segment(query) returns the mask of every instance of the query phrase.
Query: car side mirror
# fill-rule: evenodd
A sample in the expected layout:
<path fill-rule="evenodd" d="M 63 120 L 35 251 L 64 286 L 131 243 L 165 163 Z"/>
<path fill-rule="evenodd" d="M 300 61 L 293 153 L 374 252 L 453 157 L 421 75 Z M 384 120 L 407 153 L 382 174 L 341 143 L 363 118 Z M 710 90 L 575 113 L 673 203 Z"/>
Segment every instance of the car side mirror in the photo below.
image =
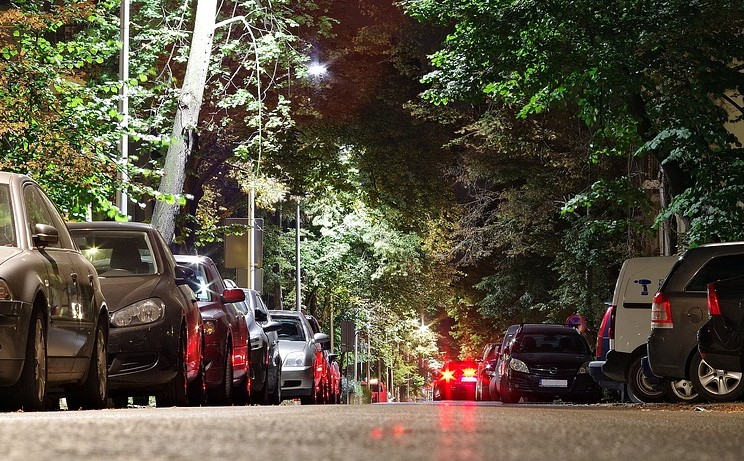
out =
<path fill-rule="evenodd" d="M 317 333 L 314 335 L 314 339 L 317 344 L 320 344 L 322 349 L 325 350 L 330 350 L 330 338 L 327 334 L 323 333 Z"/>
<path fill-rule="evenodd" d="M 277 331 L 281 328 L 282 324 L 278 322 L 274 321 L 270 321 L 263 325 L 262 326 L 264 332 L 273 332 Z"/>
<path fill-rule="evenodd" d="M 34 233 L 32 236 L 34 244 L 39 248 L 43 248 L 49 245 L 55 244 L 59 242 L 59 235 L 58 230 L 54 227 L 47 224 L 37 223 L 34 227 Z"/>
<path fill-rule="evenodd" d="M 268 317 L 267 313 L 259 309 L 255 309 L 254 311 L 254 315 L 257 322 L 264 322 L 268 321 Z M 266 329 L 265 325 L 264 327 L 264 331 Z"/>
<path fill-rule="evenodd" d="M 238 288 L 231 288 L 229 289 L 225 289 L 221 295 L 221 299 L 223 303 L 236 303 L 241 302 L 245 300 L 245 294 L 242 289 Z"/>
<path fill-rule="evenodd" d="M 196 286 L 196 280 L 194 271 L 190 268 L 185 266 L 177 265 L 175 267 L 175 280 L 177 285 L 189 284 L 193 291 Z"/>

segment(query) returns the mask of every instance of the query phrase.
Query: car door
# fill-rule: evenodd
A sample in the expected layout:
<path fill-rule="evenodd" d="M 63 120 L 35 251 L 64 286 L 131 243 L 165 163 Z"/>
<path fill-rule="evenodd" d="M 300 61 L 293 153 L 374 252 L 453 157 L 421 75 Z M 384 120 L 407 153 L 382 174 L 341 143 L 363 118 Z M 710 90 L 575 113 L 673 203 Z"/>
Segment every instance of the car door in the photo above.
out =
<path fill-rule="evenodd" d="M 78 274 L 74 271 L 70 249 L 72 243 L 66 228 L 56 210 L 40 190 L 34 184 L 26 184 L 23 189 L 25 205 L 26 222 L 30 238 L 37 234 L 39 229 L 38 225 L 54 226 L 60 237 L 58 241 L 46 243 L 43 247 L 37 247 L 39 253 L 46 262 L 47 274 L 46 282 L 48 289 L 47 293 L 50 312 L 47 338 L 48 374 L 53 380 L 53 375 L 72 373 L 75 357 L 81 345 L 79 332 L 80 320 L 83 314 L 79 297 Z"/>

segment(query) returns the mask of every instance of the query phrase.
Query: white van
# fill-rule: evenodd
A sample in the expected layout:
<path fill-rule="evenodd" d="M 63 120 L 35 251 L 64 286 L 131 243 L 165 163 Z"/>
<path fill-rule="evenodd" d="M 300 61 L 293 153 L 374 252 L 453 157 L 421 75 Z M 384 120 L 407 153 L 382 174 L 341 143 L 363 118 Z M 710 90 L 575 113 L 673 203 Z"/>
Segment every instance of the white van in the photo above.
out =
<path fill-rule="evenodd" d="M 675 256 L 633 258 L 626 260 L 623 264 L 617 280 L 612 302 L 608 307 L 598 333 L 596 354 L 597 360 L 590 363 L 589 372 L 603 387 L 627 392 L 631 400 L 637 402 L 650 402 L 663 400 L 666 396 L 666 389 L 647 380 L 642 371 L 641 360 L 647 353 L 646 343 L 651 330 L 651 307 L 653 298 L 667 275 L 679 257 Z"/>

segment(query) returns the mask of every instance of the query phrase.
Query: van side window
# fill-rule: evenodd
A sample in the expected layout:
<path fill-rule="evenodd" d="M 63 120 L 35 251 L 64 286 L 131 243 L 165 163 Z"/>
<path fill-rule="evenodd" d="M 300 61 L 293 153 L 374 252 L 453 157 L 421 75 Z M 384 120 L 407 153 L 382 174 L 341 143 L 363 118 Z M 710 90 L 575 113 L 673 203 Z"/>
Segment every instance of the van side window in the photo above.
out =
<path fill-rule="evenodd" d="M 705 292 L 707 288 L 707 284 L 714 281 L 721 280 L 737 276 L 744 275 L 744 254 L 728 255 L 713 258 L 704 265 L 695 275 L 684 291 L 698 291 Z"/>

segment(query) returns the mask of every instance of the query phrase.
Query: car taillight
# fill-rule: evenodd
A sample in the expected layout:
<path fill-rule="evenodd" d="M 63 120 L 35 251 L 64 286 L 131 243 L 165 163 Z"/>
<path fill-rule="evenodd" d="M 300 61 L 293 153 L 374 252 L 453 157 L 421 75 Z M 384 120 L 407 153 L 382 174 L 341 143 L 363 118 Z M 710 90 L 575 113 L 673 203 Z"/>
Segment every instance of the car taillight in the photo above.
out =
<path fill-rule="evenodd" d="M 663 293 L 657 293 L 654 297 L 652 305 L 651 316 L 651 328 L 673 328 L 673 322 L 671 310 L 671 304 L 667 295 Z"/>
<path fill-rule="evenodd" d="M 442 370 L 442 380 L 448 381 L 454 378 L 454 371 L 450 370 Z"/>
<path fill-rule="evenodd" d="M 475 379 L 477 374 L 477 369 L 473 368 L 466 368 L 462 370 L 462 372 L 461 381 L 465 382 L 467 381 L 471 381 Z"/>
<path fill-rule="evenodd" d="M 710 282 L 707 286 L 707 299 L 708 311 L 711 316 L 720 316 L 721 312 L 719 302 L 715 288 L 715 284 Z"/>
<path fill-rule="evenodd" d="M 609 305 L 602 319 L 600 326 L 596 344 L 596 351 L 595 355 L 598 357 L 603 357 L 606 352 L 604 349 L 605 344 L 609 346 L 609 341 L 614 339 L 615 317 L 616 306 Z"/>

